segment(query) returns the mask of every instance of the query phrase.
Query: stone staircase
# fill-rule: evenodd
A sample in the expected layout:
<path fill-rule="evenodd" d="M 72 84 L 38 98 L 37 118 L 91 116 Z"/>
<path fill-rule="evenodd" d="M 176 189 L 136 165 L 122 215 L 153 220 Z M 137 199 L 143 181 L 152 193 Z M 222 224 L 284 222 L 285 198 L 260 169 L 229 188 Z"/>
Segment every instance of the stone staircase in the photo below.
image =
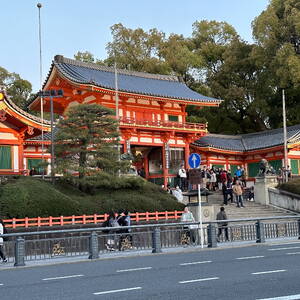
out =
<path fill-rule="evenodd" d="M 238 208 L 235 203 L 224 206 L 228 219 L 233 219 L 256 218 L 265 217 L 284 216 L 295 215 L 296 213 L 275 207 L 271 206 L 265 206 L 255 202 L 244 201 L 245 208 Z M 215 192 L 209 196 L 209 203 L 215 206 L 214 210 L 216 213 L 219 211 L 219 207 L 223 205 L 223 195 L 219 192 Z"/>

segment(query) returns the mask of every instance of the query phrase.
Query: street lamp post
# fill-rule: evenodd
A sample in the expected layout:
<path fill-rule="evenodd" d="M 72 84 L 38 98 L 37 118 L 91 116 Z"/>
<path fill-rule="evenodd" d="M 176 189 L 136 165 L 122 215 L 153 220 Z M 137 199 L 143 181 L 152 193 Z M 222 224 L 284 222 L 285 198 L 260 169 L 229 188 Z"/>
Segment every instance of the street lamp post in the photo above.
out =
<path fill-rule="evenodd" d="M 287 134 L 286 119 L 286 115 L 285 96 L 285 91 L 286 90 L 282 89 L 282 98 L 283 116 L 283 130 L 284 148 L 284 167 L 283 178 L 286 183 L 288 180 L 288 158 L 287 139 Z"/>
<path fill-rule="evenodd" d="M 40 92 L 40 96 L 45 98 L 49 97 L 50 101 L 50 105 L 51 123 L 51 181 L 53 185 L 55 182 L 55 178 L 54 167 L 55 163 L 54 146 L 54 115 L 53 102 L 53 98 L 59 98 L 63 97 L 63 90 L 49 90 L 47 91 L 42 91 Z"/>

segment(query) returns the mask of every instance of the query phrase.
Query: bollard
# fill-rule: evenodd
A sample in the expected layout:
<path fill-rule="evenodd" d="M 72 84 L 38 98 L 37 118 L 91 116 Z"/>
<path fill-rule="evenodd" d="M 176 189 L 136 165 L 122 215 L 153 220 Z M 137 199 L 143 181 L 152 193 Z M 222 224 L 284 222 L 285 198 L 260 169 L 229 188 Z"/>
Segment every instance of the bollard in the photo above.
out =
<path fill-rule="evenodd" d="M 96 232 L 92 232 L 89 238 L 89 259 L 95 259 L 99 258 L 99 251 L 98 236 Z"/>
<path fill-rule="evenodd" d="M 18 267 L 19 266 L 25 266 L 25 241 L 21 236 L 17 237 L 15 244 L 15 261 L 14 266 Z"/>
<path fill-rule="evenodd" d="M 156 229 L 155 227 L 152 233 L 152 253 L 160 253 L 162 252 L 161 245 L 161 232 L 160 228 L 157 227 Z"/>
<path fill-rule="evenodd" d="M 300 219 L 298 219 L 298 239 L 300 239 Z"/>
<path fill-rule="evenodd" d="M 255 225 L 256 225 L 256 234 L 257 240 L 256 238 L 256 243 L 263 243 L 265 242 L 265 238 L 264 225 L 261 221 L 258 220 Z"/>
<path fill-rule="evenodd" d="M 208 238 L 208 246 L 209 248 L 213 248 L 217 247 L 217 241 L 216 232 L 216 228 L 215 224 L 211 223 L 210 223 L 207 228 Z"/>

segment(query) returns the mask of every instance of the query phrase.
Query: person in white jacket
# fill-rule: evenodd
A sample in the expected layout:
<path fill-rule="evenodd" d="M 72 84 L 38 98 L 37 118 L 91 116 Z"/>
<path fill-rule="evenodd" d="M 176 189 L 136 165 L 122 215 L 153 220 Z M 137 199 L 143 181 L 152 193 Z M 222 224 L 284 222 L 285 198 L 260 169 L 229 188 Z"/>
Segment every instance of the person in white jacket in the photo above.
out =
<path fill-rule="evenodd" d="M 3 261 L 4 262 L 6 263 L 7 262 L 7 258 L 6 258 L 3 250 L 3 246 L 4 242 L 3 237 L 0 237 L 0 256 Z M 4 234 L 4 224 L 2 220 L 0 218 L 0 235 Z"/>

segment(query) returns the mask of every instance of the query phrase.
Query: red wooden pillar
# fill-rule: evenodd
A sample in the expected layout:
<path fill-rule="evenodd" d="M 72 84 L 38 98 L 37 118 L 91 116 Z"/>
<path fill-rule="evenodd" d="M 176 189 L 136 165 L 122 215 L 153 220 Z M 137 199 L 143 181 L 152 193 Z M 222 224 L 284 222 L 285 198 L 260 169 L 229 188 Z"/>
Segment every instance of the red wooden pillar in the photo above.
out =
<path fill-rule="evenodd" d="M 145 178 L 148 179 L 149 177 L 149 164 L 148 153 L 144 155 L 144 162 Z"/>
<path fill-rule="evenodd" d="M 23 175 L 24 167 L 24 150 L 23 141 L 21 141 L 21 143 L 18 148 L 18 154 L 19 172 L 21 172 Z"/>
<path fill-rule="evenodd" d="M 163 174 L 164 186 L 166 187 L 168 183 L 168 170 L 166 164 L 167 164 L 166 161 L 166 151 L 165 142 L 162 147 L 162 160 Z"/>
<path fill-rule="evenodd" d="M 189 167 L 188 161 L 190 154 L 190 148 L 189 144 L 186 144 L 185 149 L 185 169 L 188 169 Z"/>

